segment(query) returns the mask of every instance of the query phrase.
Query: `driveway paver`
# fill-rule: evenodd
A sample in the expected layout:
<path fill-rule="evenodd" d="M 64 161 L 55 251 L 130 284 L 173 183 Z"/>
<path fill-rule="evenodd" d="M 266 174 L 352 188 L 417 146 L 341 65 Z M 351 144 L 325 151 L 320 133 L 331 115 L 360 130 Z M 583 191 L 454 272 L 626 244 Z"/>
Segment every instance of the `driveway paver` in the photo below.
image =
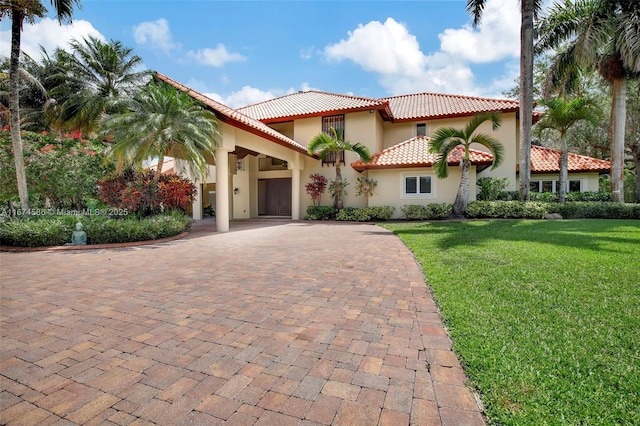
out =
<path fill-rule="evenodd" d="M 196 224 L 194 232 L 181 240 L 137 247 L 110 249 L 13 253 L 0 253 L 1 304 L 0 395 L 0 424 L 78 424 L 315 425 L 483 425 L 484 422 L 441 321 L 436 304 L 410 251 L 391 233 L 374 225 L 280 221 L 232 222 L 230 233 L 211 233 L 212 219 Z"/>

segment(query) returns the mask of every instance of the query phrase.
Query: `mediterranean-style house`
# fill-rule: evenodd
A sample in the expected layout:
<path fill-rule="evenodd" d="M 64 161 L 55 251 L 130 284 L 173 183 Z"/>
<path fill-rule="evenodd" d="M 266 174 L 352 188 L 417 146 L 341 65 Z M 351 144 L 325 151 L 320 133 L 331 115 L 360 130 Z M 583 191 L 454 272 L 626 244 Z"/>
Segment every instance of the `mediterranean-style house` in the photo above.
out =
<path fill-rule="evenodd" d="M 204 205 L 213 205 L 218 233 L 228 231 L 230 219 L 252 218 L 264 216 L 285 216 L 296 220 L 304 217 L 307 207 L 313 204 L 305 189 L 310 174 L 319 173 L 330 179 L 335 177 L 334 162 L 341 161 L 343 178 L 351 182 L 344 206 L 395 206 L 394 217 L 399 218 L 401 206 L 411 204 L 450 203 L 454 201 L 460 181 L 460 168 L 451 167 L 448 179 L 437 179 L 432 167 L 436 157 L 429 152 L 429 135 L 442 126 L 463 128 L 470 117 L 478 113 L 498 111 L 502 113 L 502 126 L 494 132 L 489 123 L 484 123 L 479 130 L 494 135 L 504 145 L 504 160 L 500 166 L 491 170 L 492 155 L 480 149 L 471 151 L 470 200 L 476 199 L 476 178 L 487 176 L 507 177 L 512 190 L 516 190 L 519 158 L 518 101 L 442 94 L 423 93 L 375 99 L 316 91 L 298 92 L 245 107 L 234 109 L 213 100 L 157 72 L 158 79 L 188 93 L 216 113 L 220 135 L 206 182 L 197 183 L 198 193 L 192 212 L 194 219 L 202 219 Z M 371 162 L 363 163 L 355 153 L 346 152 L 343 158 L 327 158 L 323 161 L 307 152 L 306 145 L 310 139 L 330 127 L 344 130 L 345 140 L 366 145 L 374 156 Z M 598 191 L 598 175 L 609 170 L 610 162 L 571 154 L 569 160 L 569 191 Z M 556 192 L 559 151 L 533 146 L 531 158 L 532 191 Z M 370 198 L 355 196 L 354 185 L 358 176 L 365 176 L 378 182 L 375 192 Z M 450 165 L 459 165 L 461 151 L 454 151 L 448 160 Z M 327 193 L 322 200 L 324 205 L 330 205 L 331 201 Z"/>

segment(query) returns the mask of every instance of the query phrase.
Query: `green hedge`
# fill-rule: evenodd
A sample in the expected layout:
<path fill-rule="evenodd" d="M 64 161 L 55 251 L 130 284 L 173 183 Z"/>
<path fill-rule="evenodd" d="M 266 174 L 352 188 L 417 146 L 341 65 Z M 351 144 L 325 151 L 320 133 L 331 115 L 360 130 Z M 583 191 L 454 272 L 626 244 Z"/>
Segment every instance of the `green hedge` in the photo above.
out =
<path fill-rule="evenodd" d="M 331 220 L 335 219 L 336 214 L 335 209 L 331 206 L 309 206 L 306 213 L 305 218 L 307 220 Z"/>
<path fill-rule="evenodd" d="M 431 203 L 433 204 L 421 205 L 405 205 L 401 207 L 401 212 L 404 219 L 411 220 L 428 220 L 445 219 L 452 215 L 452 204 L 448 203 Z"/>
<path fill-rule="evenodd" d="M 87 244 L 119 243 L 154 240 L 177 235 L 189 229 L 191 224 L 191 219 L 180 212 L 170 212 L 162 215 L 146 217 L 141 219 L 136 217 L 124 217 L 112 218 L 108 216 L 81 216 L 80 220 L 87 235 Z M 78 220 L 77 216 L 35 216 L 30 218 L 23 217 L 13 218 L 5 218 L 0 224 L 0 241 L 2 245 L 21 247 L 35 247 L 58 246 L 64 245 L 70 242 L 72 233 Z"/>
<path fill-rule="evenodd" d="M 563 204 L 548 202 L 490 201 L 477 201 L 469 203 L 466 213 L 467 218 L 507 218 L 540 219 L 551 213 L 558 213 L 564 218 L 594 218 L 617 219 L 640 219 L 640 204 L 630 204 L 607 202 L 568 202 Z"/>
<path fill-rule="evenodd" d="M 568 192 L 566 195 L 566 202 L 605 202 L 612 201 L 612 192 Z M 558 202 L 558 194 L 556 193 L 545 192 L 541 193 L 537 192 L 530 192 L 530 201 L 537 202 Z M 518 191 L 502 191 L 497 195 L 496 199 L 500 201 L 506 201 L 519 200 L 520 195 Z"/>
<path fill-rule="evenodd" d="M 341 221 L 355 221 L 359 222 L 378 221 L 386 221 L 390 219 L 395 208 L 390 206 L 377 206 L 373 207 L 361 207 L 357 208 L 351 207 L 346 207 L 340 210 L 336 216 L 336 220 Z"/>

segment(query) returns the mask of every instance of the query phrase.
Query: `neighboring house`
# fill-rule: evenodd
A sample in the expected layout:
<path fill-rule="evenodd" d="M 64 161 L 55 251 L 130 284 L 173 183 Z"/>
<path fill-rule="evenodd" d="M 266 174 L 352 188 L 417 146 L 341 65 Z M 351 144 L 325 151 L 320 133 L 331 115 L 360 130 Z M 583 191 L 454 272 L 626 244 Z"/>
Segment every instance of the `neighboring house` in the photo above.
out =
<path fill-rule="evenodd" d="M 518 142 L 518 101 L 426 93 L 375 99 L 313 91 L 298 92 L 238 109 L 233 109 L 209 98 L 161 74 L 157 74 L 158 78 L 188 93 L 212 110 L 218 118 L 220 135 L 209 178 L 198 186 L 198 198 L 194 204 L 193 213 L 195 219 L 202 219 L 202 204 L 212 203 L 216 212 L 218 232 L 228 230 L 229 219 L 249 218 L 263 216 L 285 216 L 294 219 L 303 218 L 312 201 L 304 189 L 311 173 L 319 173 L 332 180 L 335 176 L 334 161 L 341 161 L 343 178 L 350 182 L 344 206 L 375 206 L 388 205 L 396 208 L 394 217 L 400 217 L 400 208 L 407 204 L 452 203 L 456 195 L 461 173 L 459 168 L 451 167 L 448 179 L 436 179 L 432 166 L 436 156 L 428 152 L 429 136 L 442 126 L 463 128 L 469 118 L 477 113 L 502 111 L 502 125 L 495 133 L 487 122 L 478 129 L 496 137 L 504 146 L 504 161 L 497 169 L 490 170 L 492 155 L 480 149 L 472 151 L 470 201 L 476 198 L 476 177 L 491 176 L 508 177 L 512 191 L 517 188 Z M 306 145 L 310 138 L 331 127 L 344 130 L 345 140 L 366 145 L 374 155 L 371 163 L 363 164 L 355 153 L 346 152 L 343 159 L 328 158 L 323 161 L 307 153 Z M 581 157 L 580 161 L 570 160 L 570 179 L 580 182 L 579 191 L 597 190 L 598 174 L 609 169 L 608 162 Z M 550 168 L 552 150 L 544 157 L 536 147 L 532 152 L 532 182 L 539 171 L 541 182 L 557 180 L 558 167 Z M 358 176 L 367 176 L 379 182 L 372 198 L 356 197 L 354 186 Z M 460 163 L 461 151 L 453 151 L 448 160 L 451 166 Z M 326 193 L 320 201 L 325 205 L 331 205 L 330 196 Z M 541 191 L 547 189 L 547 184 L 539 184 Z M 574 182 L 570 189 L 579 188 Z"/>

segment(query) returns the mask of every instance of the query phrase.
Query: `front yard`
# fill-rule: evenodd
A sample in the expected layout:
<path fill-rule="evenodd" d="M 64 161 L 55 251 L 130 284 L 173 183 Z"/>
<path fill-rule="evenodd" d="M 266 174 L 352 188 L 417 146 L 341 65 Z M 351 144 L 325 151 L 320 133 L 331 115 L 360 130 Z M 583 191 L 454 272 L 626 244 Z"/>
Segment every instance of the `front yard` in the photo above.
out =
<path fill-rule="evenodd" d="M 498 220 L 488 221 L 409 223 L 384 225 L 392 230 L 411 248 L 422 265 L 427 282 L 433 290 L 458 354 L 472 385 L 477 388 L 492 423 L 514 425 L 573 424 L 631 425 L 640 423 L 640 220 L 608 220 L 524 221 Z"/>

